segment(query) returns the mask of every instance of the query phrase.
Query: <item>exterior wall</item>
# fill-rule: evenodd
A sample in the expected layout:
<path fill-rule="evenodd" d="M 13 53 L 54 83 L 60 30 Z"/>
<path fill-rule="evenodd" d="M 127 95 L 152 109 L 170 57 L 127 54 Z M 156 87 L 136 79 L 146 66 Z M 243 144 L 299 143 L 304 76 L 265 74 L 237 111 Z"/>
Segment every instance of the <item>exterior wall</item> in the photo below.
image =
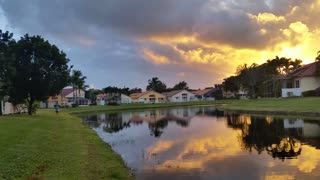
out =
<path fill-rule="evenodd" d="M 160 103 L 165 102 L 166 97 L 163 95 L 154 91 L 151 91 L 147 93 L 137 99 L 132 99 L 132 102 L 135 103 Z M 151 98 L 150 100 L 150 96 L 154 96 L 154 100 L 153 102 Z"/>
<path fill-rule="evenodd" d="M 76 95 L 76 91 L 78 93 L 77 96 L 77 97 L 81 98 L 85 98 L 85 91 L 81 90 L 79 92 L 76 88 L 74 91 Z M 73 98 L 73 92 L 71 92 L 71 93 L 65 96 L 67 98 Z"/>
<path fill-rule="evenodd" d="M 3 115 L 6 115 L 20 113 L 26 113 L 27 111 L 27 109 L 25 105 L 21 105 L 13 106 L 11 103 L 7 102 L 1 101 L 1 105 L 2 109 L 1 110 Z"/>
<path fill-rule="evenodd" d="M 129 104 L 133 101 L 132 100 L 130 97 L 123 94 L 121 94 L 121 104 Z"/>
<path fill-rule="evenodd" d="M 282 91 L 282 97 L 286 97 L 301 96 L 302 94 L 302 92 L 300 88 L 283 88 Z"/>
<path fill-rule="evenodd" d="M 182 91 L 176 94 L 171 97 L 168 97 L 168 101 L 171 102 L 183 102 L 192 101 L 196 100 L 196 98 L 194 94 L 189 92 L 185 90 L 183 91 Z M 186 94 L 187 96 L 186 95 L 184 99 L 183 94 Z"/>
<path fill-rule="evenodd" d="M 283 88 L 282 91 L 282 97 L 299 96 L 301 96 L 303 92 L 311 90 L 314 90 L 320 87 L 320 77 L 299 77 L 301 78 L 297 78 L 293 79 L 292 84 L 294 88 Z M 299 81 L 299 87 L 297 87 L 296 82 L 297 81 Z"/>
<path fill-rule="evenodd" d="M 101 99 L 97 99 L 96 101 L 97 105 L 105 105 L 106 103 L 104 99 L 102 97 Z"/>
<path fill-rule="evenodd" d="M 223 91 L 223 98 L 232 98 L 236 97 L 235 93 L 230 91 Z"/>
<path fill-rule="evenodd" d="M 320 77 L 301 77 L 303 78 L 298 78 L 294 79 L 294 83 L 296 80 L 300 80 L 300 88 L 302 92 L 311 90 L 315 90 L 316 88 L 320 87 Z"/>

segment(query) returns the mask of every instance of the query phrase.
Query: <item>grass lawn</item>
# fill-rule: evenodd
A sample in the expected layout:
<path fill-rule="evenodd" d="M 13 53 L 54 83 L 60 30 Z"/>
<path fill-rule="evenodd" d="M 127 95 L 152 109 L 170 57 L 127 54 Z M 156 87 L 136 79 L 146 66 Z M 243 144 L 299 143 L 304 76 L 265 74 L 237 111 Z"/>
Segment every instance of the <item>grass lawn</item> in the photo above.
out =
<path fill-rule="evenodd" d="M 53 110 L 40 110 L 37 114 L 32 116 L 24 115 L 16 115 L 0 117 L 0 179 L 131 179 L 128 169 L 125 166 L 120 156 L 116 154 L 111 150 L 110 146 L 105 143 L 91 130 L 83 125 L 81 119 L 67 113 L 63 113 L 56 115 Z"/>
<path fill-rule="evenodd" d="M 94 106 L 84 107 L 70 108 L 62 109 L 66 112 L 70 113 L 87 112 L 103 111 L 114 110 L 121 110 L 140 109 L 152 108 L 171 107 L 184 106 L 203 105 L 218 105 L 234 102 L 231 100 L 224 100 L 220 101 L 196 101 L 192 102 L 174 103 L 169 103 L 149 104 L 125 104 L 117 106 Z"/>
<path fill-rule="evenodd" d="M 272 112 L 284 112 L 305 113 L 320 113 L 320 98 L 318 97 L 308 97 L 304 98 L 296 98 L 274 99 L 266 99 L 248 100 L 228 101 L 230 102 L 221 106 L 222 109 L 239 110 L 265 111 Z"/>

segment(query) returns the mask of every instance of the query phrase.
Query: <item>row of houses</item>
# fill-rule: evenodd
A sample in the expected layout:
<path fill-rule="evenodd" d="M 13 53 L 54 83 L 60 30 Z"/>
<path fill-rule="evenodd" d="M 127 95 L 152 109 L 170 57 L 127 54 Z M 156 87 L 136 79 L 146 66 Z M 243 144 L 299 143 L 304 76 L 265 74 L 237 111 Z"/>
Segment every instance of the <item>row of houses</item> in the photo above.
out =
<path fill-rule="evenodd" d="M 91 102 L 90 100 L 85 98 L 85 91 L 77 89 L 74 89 L 70 87 L 65 87 L 67 88 L 62 89 L 60 94 L 56 96 L 49 97 L 48 101 L 40 102 L 40 108 L 53 108 L 57 105 L 61 106 L 62 107 L 71 107 L 72 105 L 72 104 L 76 103 L 81 106 L 81 105 L 86 106 L 90 104 Z"/>
<path fill-rule="evenodd" d="M 140 93 L 134 93 L 129 96 L 123 94 L 119 95 L 107 94 L 98 94 L 96 97 L 96 104 L 99 105 L 104 105 L 108 104 L 112 102 L 119 104 L 140 103 L 154 103 L 177 102 L 182 102 L 197 101 L 202 100 L 200 101 L 211 100 L 215 100 L 215 94 L 218 90 L 215 88 L 206 88 L 206 89 L 194 91 L 182 90 L 176 90 L 168 92 L 163 93 L 159 93 L 154 91 L 148 91 Z"/>

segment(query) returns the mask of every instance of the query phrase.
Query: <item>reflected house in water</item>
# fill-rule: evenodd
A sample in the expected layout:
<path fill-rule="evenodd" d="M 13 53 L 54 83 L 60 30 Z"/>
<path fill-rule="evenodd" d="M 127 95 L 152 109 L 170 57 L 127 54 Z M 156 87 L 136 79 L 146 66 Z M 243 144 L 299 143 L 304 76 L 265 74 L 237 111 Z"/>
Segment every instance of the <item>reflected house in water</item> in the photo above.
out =
<path fill-rule="evenodd" d="M 219 179 L 223 178 L 230 179 L 319 179 L 320 161 L 320 150 L 315 148 L 319 146 L 320 122 L 311 120 L 274 118 L 270 116 L 255 116 L 244 114 L 236 114 L 229 112 L 220 112 L 210 106 L 199 106 L 193 107 L 163 108 L 116 112 L 100 113 L 93 116 L 86 116 L 84 120 L 92 120 L 92 127 L 104 141 L 110 144 L 113 150 L 121 155 L 128 166 L 132 169 L 137 179 Z"/>
<path fill-rule="evenodd" d="M 240 143 L 244 149 L 246 149 L 251 152 L 253 149 L 260 153 L 266 150 L 272 157 L 281 159 L 283 160 L 287 158 L 295 158 L 301 154 L 302 148 L 302 144 L 305 143 L 309 144 L 319 149 L 320 128 L 319 124 L 310 123 L 301 119 L 292 120 L 288 119 L 283 120 L 277 119 L 270 117 L 256 117 L 248 115 L 226 114 L 227 118 L 227 125 L 232 128 L 241 130 L 241 134 Z"/>
<path fill-rule="evenodd" d="M 188 127 L 191 120 L 194 116 L 219 116 L 217 115 L 223 116 L 223 111 L 222 114 L 215 109 L 217 108 L 204 106 L 202 107 L 188 107 L 169 109 L 152 109 L 148 111 L 128 111 L 108 113 L 101 113 L 97 115 L 89 116 L 84 118 L 88 125 L 95 128 L 99 127 L 103 127 L 106 132 L 111 133 L 118 132 L 124 129 L 132 126 L 141 125 L 144 123 L 147 123 L 150 130 L 150 135 L 156 137 L 160 137 L 163 131 L 168 125 L 169 123 L 173 123 L 181 127 Z"/>

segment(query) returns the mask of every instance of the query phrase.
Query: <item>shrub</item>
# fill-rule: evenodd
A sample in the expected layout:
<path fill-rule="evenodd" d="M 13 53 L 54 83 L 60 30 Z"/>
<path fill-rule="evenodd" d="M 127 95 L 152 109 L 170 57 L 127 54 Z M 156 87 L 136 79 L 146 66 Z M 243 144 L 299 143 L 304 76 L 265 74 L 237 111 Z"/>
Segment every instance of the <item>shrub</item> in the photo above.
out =
<path fill-rule="evenodd" d="M 80 106 L 77 104 L 72 104 L 72 108 L 75 108 Z"/>
<path fill-rule="evenodd" d="M 320 87 L 315 90 L 316 92 L 316 96 L 320 96 Z"/>
<path fill-rule="evenodd" d="M 302 95 L 305 97 L 309 97 L 318 96 L 316 94 L 316 90 L 312 90 L 308 91 L 302 92 Z"/>
<path fill-rule="evenodd" d="M 108 105 L 113 106 L 120 105 L 118 103 L 114 102 L 108 102 Z"/>

